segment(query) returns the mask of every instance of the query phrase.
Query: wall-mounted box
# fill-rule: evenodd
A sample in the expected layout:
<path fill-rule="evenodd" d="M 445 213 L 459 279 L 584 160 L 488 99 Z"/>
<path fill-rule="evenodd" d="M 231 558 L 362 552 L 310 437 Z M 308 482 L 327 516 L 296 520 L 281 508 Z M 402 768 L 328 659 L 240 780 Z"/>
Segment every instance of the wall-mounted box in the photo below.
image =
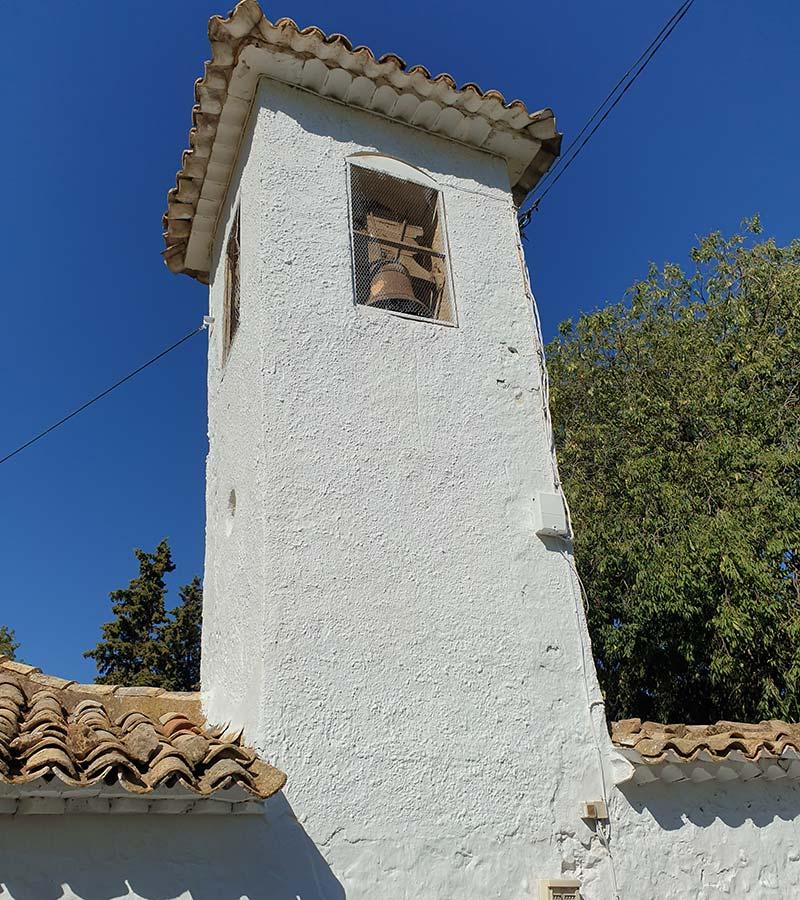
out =
<path fill-rule="evenodd" d="M 535 531 L 539 536 L 570 537 L 570 531 L 564 502 L 561 494 L 540 492 L 536 496 L 534 502 Z"/>
<path fill-rule="evenodd" d="M 581 803 L 581 818 L 585 820 L 590 820 L 595 821 L 608 819 L 607 803 L 603 800 L 598 800 Z"/>

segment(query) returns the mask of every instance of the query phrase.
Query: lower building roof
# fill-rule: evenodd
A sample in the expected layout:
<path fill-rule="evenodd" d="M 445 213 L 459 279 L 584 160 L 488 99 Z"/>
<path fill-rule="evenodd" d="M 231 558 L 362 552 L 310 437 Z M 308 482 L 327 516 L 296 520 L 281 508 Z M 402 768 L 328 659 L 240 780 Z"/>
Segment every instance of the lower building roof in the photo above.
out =
<path fill-rule="evenodd" d="M 643 783 L 659 780 L 666 781 L 750 780 L 761 777 L 770 780 L 800 778 L 800 724 L 792 724 L 777 720 L 748 723 L 722 721 L 710 725 L 663 724 L 633 718 L 612 723 L 611 735 L 614 746 L 634 766 L 636 782 Z"/>
<path fill-rule="evenodd" d="M 0 812 L 26 811 L 34 800 L 49 801 L 52 811 L 69 810 L 70 800 L 80 801 L 75 809 L 121 811 L 131 807 L 122 801 L 138 799 L 147 801 L 147 808 L 164 800 L 172 804 L 169 811 L 237 811 L 239 803 L 251 807 L 281 790 L 287 778 L 243 742 L 241 732 L 206 723 L 197 693 L 169 692 L 159 688 L 82 684 L 43 674 L 37 668 L 0 656 Z"/>

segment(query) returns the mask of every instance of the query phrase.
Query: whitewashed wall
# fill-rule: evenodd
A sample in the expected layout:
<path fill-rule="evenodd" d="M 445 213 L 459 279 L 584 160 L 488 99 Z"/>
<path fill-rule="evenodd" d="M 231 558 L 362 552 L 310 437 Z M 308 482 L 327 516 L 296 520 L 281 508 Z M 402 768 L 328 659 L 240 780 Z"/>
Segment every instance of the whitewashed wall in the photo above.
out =
<path fill-rule="evenodd" d="M 264 816 L 178 815 L 52 815 L 0 816 L 0 900 L 212 900 L 308 900 L 319 897 L 341 900 L 346 896 L 325 861 L 297 823 L 282 795 L 268 801 Z"/>
<path fill-rule="evenodd" d="M 288 798 L 350 897 L 528 898 L 540 877 L 581 870 L 588 900 L 609 896 L 604 850 L 578 817 L 579 802 L 600 795 L 598 755 L 592 738 L 571 575 L 556 546 L 546 547 L 531 531 L 535 491 L 552 489 L 551 463 L 541 412 L 541 385 L 531 307 L 526 296 L 504 163 L 492 157 L 265 80 L 241 158 L 242 302 L 240 330 L 224 373 L 220 371 L 221 329 L 212 335 L 209 372 L 208 532 L 203 681 L 210 718 L 240 723 L 264 753 L 289 774 Z M 427 171 L 443 188 L 459 328 L 414 321 L 353 305 L 345 159 L 363 149 L 389 154 Z M 222 280 L 219 265 L 211 292 L 211 313 L 221 322 Z M 226 504 L 233 488 L 238 505 L 231 527 Z M 217 243 L 223 245 L 230 208 Z"/>
<path fill-rule="evenodd" d="M 644 786 L 625 786 L 613 796 L 612 850 L 617 870 L 621 899 L 652 898 L 656 900 L 735 900 L 774 900 L 800 897 L 800 785 L 787 779 L 770 783 L 763 779 L 749 782 L 656 784 Z"/>
<path fill-rule="evenodd" d="M 317 848 L 293 816 L 283 796 L 268 801 L 264 817 L 140 815 L 136 816 L 0 816 L 0 900 L 291 900 L 346 900 L 359 894 L 343 884 L 323 856 L 327 848 Z M 800 897 L 800 849 L 797 820 L 800 809 L 800 791 L 795 783 L 748 783 L 735 783 L 722 790 L 712 785 L 659 785 L 616 792 L 613 803 L 612 849 L 622 900 L 774 900 Z M 372 894 L 381 898 L 484 898 L 478 879 L 466 880 L 487 862 L 481 856 L 464 863 L 460 886 L 450 874 L 446 891 L 442 886 L 443 877 L 411 883 L 411 869 L 418 869 L 402 839 L 384 849 L 385 885 Z M 611 900 L 613 893 L 597 884 L 586 892 L 587 897 Z M 436 859 L 443 874 L 451 867 L 452 861 L 440 846 Z"/>

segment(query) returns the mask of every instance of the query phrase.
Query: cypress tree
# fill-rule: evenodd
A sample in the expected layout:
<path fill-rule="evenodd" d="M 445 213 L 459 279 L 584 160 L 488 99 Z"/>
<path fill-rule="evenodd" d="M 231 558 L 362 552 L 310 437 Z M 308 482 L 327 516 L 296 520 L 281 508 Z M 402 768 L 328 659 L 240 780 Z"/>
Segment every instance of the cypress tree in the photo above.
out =
<path fill-rule="evenodd" d="M 109 683 L 158 686 L 161 680 L 164 657 L 160 639 L 161 630 L 166 623 L 165 597 L 166 591 L 164 576 L 175 569 L 168 542 L 165 538 L 159 543 L 154 552 L 148 553 L 140 549 L 134 551 L 139 563 L 139 573 L 126 588 L 110 592 L 114 619 L 102 626 L 102 638 L 95 648 L 84 653 L 85 657 L 94 659 L 99 673 L 96 682 L 100 684 Z"/>
<path fill-rule="evenodd" d="M 200 578 L 196 575 L 191 582 L 180 589 L 180 603 L 169 614 L 169 620 L 160 628 L 159 639 L 163 660 L 161 686 L 169 690 L 186 691 L 195 691 L 199 689 L 200 681 L 200 654 L 203 592 Z"/>

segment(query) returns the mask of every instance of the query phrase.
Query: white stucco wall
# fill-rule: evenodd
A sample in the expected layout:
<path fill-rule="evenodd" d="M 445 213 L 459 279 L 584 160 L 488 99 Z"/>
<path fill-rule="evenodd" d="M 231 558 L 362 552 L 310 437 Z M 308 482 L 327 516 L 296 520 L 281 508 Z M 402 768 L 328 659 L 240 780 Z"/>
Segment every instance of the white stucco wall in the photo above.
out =
<path fill-rule="evenodd" d="M 248 737 L 290 777 L 286 796 L 351 897 L 531 898 L 538 878 L 580 872 L 588 900 L 610 896 L 605 850 L 578 816 L 580 802 L 600 796 L 598 754 L 592 739 L 571 573 L 557 546 L 545 546 L 532 532 L 534 495 L 552 488 L 552 469 L 542 415 L 536 337 L 517 247 L 515 214 L 501 160 L 284 86 L 263 80 L 241 172 L 242 321 L 225 372 L 221 372 L 221 329 L 211 336 L 209 376 L 208 532 L 203 680 L 209 716 L 245 725 Z M 443 191 L 459 328 L 409 320 L 353 305 L 345 159 L 362 149 L 386 153 L 424 169 Z M 222 322 L 222 282 L 219 266 L 211 291 L 211 314 Z M 232 531 L 226 509 L 231 488 L 238 500 Z"/>
<path fill-rule="evenodd" d="M 612 847 L 621 899 L 650 898 L 654 900 L 736 900 L 743 898 L 773 900 L 800 897 L 800 786 L 794 779 L 769 782 L 762 778 L 752 782 L 655 784 L 643 786 L 628 785 L 614 792 L 612 804 Z"/>
<path fill-rule="evenodd" d="M 265 816 L 81 815 L 0 816 L 0 900 L 299 900 L 345 900 L 359 895 L 345 866 L 339 876 L 326 860 L 328 847 L 317 847 L 297 821 L 281 795 L 267 802 Z M 632 787 L 612 796 L 612 847 L 621 900 L 774 900 L 800 897 L 800 849 L 797 821 L 800 810 L 800 790 L 795 782 L 761 783 L 734 783 L 723 789 L 711 784 Z M 463 860 L 458 881 L 452 873 L 455 855 L 466 852 L 463 846 L 448 853 L 444 833 L 418 861 L 404 835 L 382 847 L 383 885 L 370 895 L 382 898 L 481 898 L 486 896 L 480 871 L 489 862 L 482 854 Z M 614 893 L 596 883 L 585 896 L 610 900 Z M 430 867 L 431 881 L 419 880 L 422 861 Z M 517 844 L 508 839 L 500 844 L 513 853 Z M 566 834 L 551 835 L 557 847 Z"/>
<path fill-rule="evenodd" d="M 280 794 L 267 802 L 264 816 L 182 815 L 50 815 L 0 816 L 0 900 L 209 900 L 308 900 L 319 896 L 340 900 L 346 896 L 325 861 L 294 818 L 284 798 Z"/>

